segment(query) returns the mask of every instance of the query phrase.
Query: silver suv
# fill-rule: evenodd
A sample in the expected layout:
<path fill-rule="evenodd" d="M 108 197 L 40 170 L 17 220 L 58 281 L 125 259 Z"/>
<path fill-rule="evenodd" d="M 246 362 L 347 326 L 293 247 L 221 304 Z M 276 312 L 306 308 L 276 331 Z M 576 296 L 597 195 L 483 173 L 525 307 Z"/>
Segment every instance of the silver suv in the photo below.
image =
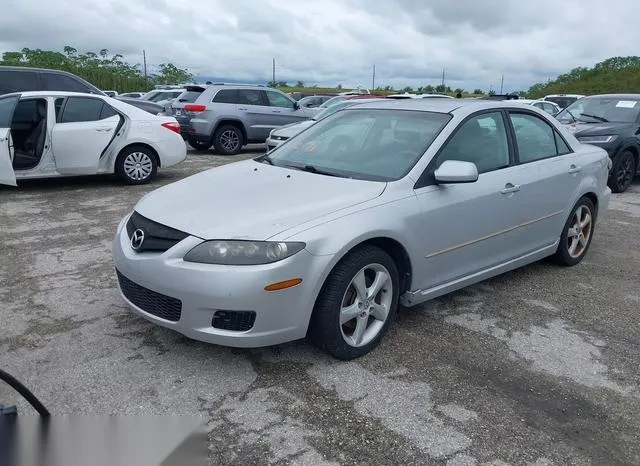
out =
<path fill-rule="evenodd" d="M 187 86 L 185 91 L 173 101 L 169 113 L 179 121 L 183 136 L 194 149 L 205 150 L 213 145 L 217 153 L 223 155 L 234 155 L 240 152 L 244 145 L 252 143 L 264 143 L 272 129 L 285 125 L 309 119 L 317 113 L 317 109 L 302 108 L 298 103 L 279 90 L 257 85 L 216 84 L 207 86 Z"/>

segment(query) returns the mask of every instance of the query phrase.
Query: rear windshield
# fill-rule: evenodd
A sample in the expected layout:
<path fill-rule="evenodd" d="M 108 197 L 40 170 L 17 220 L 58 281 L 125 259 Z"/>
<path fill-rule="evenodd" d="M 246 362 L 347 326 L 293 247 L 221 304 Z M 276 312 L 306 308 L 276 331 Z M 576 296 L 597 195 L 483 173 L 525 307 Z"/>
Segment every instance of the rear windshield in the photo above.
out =
<path fill-rule="evenodd" d="M 567 107 L 577 100 L 577 98 L 575 97 L 547 97 L 543 100 L 547 101 L 552 102 L 558 105 L 562 108 L 566 108 Z"/>
<path fill-rule="evenodd" d="M 177 101 L 181 103 L 192 103 L 196 101 L 198 97 L 202 94 L 202 91 L 186 91 L 184 92 L 178 96 Z"/>

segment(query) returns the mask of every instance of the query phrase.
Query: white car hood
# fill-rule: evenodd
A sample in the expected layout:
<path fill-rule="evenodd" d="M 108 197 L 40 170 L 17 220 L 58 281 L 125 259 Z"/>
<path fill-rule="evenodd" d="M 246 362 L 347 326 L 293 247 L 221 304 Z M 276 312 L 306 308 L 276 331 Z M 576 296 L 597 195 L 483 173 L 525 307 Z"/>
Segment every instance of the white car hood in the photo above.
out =
<path fill-rule="evenodd" d="M 242 239 L 265 240 L 279 233 L 304 223 L 377 197 L 384 191 L 387 183 L 357 180 L 327 176 L 273 166 L 251 160 L 246 160 L 211 169 L 158 189 L 144 196 L 134 208 L 138 213 L 154 221 L 204 239 Z"/>
<path fill-rule="evenodd" d="M 296 135 L 305 129 L 313 125 L 317 121 L 313 120 L 305 120 L 297 123 L 285 125 L 275 130 L 272 134 L 275 136 L 290 138 Z"/>

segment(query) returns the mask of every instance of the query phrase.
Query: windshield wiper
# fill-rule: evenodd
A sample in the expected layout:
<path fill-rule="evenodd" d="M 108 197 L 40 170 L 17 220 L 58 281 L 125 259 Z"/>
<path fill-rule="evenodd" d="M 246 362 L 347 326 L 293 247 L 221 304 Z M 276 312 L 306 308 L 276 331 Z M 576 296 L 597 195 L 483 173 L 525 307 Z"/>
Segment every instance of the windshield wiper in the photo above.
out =
<path fill-rule="evenodd" d="M 607 119 L 599 116 L 583 113 L 582 113 L 579 115 L 595 119 L 604 123 L 610 122 Z"/>
<path fill-rule="evenodd" d="M 291 168 L 312 173 L 328 176 L 337 177 L 343 177 L 337 174 L 319 169 L 312 165 L 307 164 L 307 165 L 302 166 L 296 165 L 285 165 L 285 167 Z"/>
<path fill-rule="evenodd" d="M 253 160 L 255 160 L 260 162 L 264 162 L 270 165 L 275 166 L 274 162 L 272 160 L 268 154 L 263 154 L 265 155 L 260 156 Z"/>

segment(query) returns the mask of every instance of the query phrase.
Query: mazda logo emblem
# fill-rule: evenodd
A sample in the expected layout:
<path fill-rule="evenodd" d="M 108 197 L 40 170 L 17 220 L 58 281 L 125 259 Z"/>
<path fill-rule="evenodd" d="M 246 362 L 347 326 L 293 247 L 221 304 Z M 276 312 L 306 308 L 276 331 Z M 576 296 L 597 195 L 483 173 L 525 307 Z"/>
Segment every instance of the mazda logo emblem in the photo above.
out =
<path fill-rule="evenodd" d="M 133 232 L 133 233 L 130 239 L 130 244 L 132 249 L 137 250 L 141 248 L 144 241 L 144 239 L 145 235 L 143 230 L 142 229 L 138 229 Z"/>

